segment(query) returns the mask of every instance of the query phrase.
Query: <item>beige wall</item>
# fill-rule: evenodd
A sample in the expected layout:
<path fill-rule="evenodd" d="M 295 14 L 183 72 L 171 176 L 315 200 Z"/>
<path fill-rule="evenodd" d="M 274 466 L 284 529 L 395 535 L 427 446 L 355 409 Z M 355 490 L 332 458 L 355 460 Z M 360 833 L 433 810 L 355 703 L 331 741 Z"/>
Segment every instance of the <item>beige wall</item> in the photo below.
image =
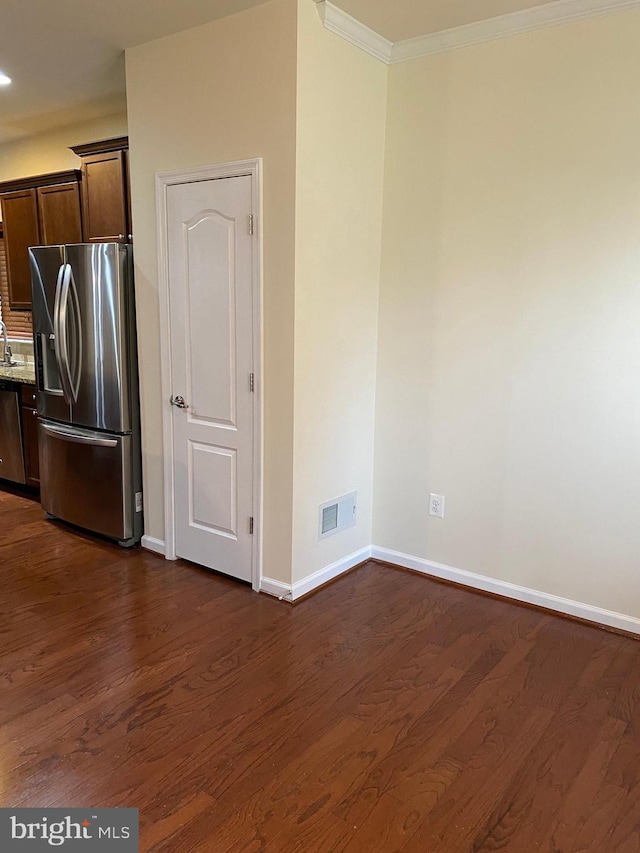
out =
<path fill-rule="evenodd" d="M 387 67 L 324 29 L 311 0 L 298 0 L 298 78 L 297 107 L 294 493 L 293 574 L 294 582 L 371 543 L 373 445 L 377 324 L 384 154 Z M 318 504 L 354 490 L 358 492 L 358 524 L 353 528 L 318 542 Z"/>
<path fill-rule="evenodd" d="M 68 148 L 71 146 L 127 134 L 127 115 L 123 112 L 77 124 L 70 125 L 0 146 L 0 181 L 8 180 L 70 169 L 79 168 L 80 162 L 77 156 Z"/>
<path fill-rule="evenodd" d="M 639 558 L 640 550 L 640 394 L 640 171 L 638 167 L 640 50 L 640 12 L 630 10 L 391 67 L 390 71 L 378 373 L 374 538 L 375 544 L 631 615 L 640 616 Z M 427 518 L 429 491 L 446 495 L 445 520 Z"/>
<path fill-rule="evenodd" d="M 264 157 L 264 317 L 265 479 L 264 574 L 288 583 L 291 571 L 291 523 L 293 387 L 293 321 L 296 44 L 296 0 L 274 0 L 254 9 L 129 50 L 126 56 L 138 316 L 141 381 L 146 534 L 164 539 L 160 356 L 164 335 L 159 318 L 157 268 L 155 173 L 257 157 Z"/>

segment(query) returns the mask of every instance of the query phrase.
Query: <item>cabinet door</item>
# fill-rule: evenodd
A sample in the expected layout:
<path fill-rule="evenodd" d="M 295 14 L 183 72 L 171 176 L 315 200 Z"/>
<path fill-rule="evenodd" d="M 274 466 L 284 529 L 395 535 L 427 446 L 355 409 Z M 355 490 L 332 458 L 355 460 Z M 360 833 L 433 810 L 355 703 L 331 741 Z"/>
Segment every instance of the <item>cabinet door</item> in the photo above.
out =
<path fill-rule="evenodd" d="M 9 390 L 5 387 L 0 392 L 0 477 L 15 482 L 25 484 L 25 474 L 22 438 L 20 426 L 19 397 L 15 390 Z"/>
<path fill-rule="evenodd" d="M 105 153 L 83 156 L 82 161 L 82 208 L 85 242 L 111 241 L 126 242 L 128 233 L 128 209 L 126 193 L 126 173 L 124 151 L 119 150 Z"/>
<path fill-rule="evenodd" d="M 65 183 L 57 185 L 41 187 L 37 191 L 40 234 L 42 245 L 55 245 L 82 242 L 82 234 L 79 187 L 77 183 Z"/>
<path fill-rule="evenodd" d="M 3 194 L 1 198 L 7 268 L 10 309 L 17 310 L 31 308 L 31 285 L 28 247 L 40 244 L 36 192 L 33 188 Z"/>
<path fill-rule="evenodd" d="M 21 385 L 22 429 L 25 466 L 27 485 L 39 487 L 39 461 L 38 438 L 38 423 L 36 407 L 37 395 L 35 386 L 29 385 Z"/>
<path fill-rule="evenodd" d="M 23 433 L 24 451 L 26 475 L 27 484 L 33 486 L 39 486 L 40 482 L 39 475 L 38 421 L 36 409 L 23 407 L 22 411 L 23 421 Z"/>

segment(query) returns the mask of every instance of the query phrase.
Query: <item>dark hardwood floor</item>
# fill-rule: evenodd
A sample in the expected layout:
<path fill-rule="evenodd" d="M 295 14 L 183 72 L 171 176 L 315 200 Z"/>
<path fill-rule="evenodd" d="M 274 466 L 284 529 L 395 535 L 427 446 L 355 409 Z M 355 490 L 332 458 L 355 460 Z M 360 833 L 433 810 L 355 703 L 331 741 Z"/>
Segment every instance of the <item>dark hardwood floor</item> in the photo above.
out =
<path fill-rule="evenodd" d="M 371 563 L 293 607 L 187 564 L 173 564 L 138 549 L 128 552 L 45 521 L 37 503 L 0 492 L 0 539 L 2 695 L 0 706 L 1 806 L 130 806 L 140 808 L 141 850 L 175 853 L 239 851 L 480 853 L 638 853 L 640 849 L 640 642 Z"/>

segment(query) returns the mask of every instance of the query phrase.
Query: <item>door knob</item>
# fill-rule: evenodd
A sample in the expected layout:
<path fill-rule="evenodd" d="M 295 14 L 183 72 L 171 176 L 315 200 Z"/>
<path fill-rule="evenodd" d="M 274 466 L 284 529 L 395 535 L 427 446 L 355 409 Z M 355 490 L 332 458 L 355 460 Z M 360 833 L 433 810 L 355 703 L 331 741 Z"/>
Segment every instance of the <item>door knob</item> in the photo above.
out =
<path fill-rule="evenodd" d="M 182 409 L 186 409 L 189 408 L 184 399 L 181 395 L 174 396 L 176 397 L 171 397 L 170 401 L 171 405 L 175 406 Z"/>

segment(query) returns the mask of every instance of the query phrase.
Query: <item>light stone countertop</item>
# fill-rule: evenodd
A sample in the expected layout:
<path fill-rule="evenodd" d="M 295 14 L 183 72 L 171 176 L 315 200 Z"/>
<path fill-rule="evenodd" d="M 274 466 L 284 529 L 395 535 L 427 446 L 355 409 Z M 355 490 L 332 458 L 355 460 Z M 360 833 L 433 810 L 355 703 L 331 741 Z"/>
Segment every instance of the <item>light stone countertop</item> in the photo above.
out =
<path fill-rule="evenodd" d="M 32 362 L 20 362 L 12 367 L 0 364 L 0 378 L 12 380 L 24 384 L 35 385 L 35 364 Z"/>

